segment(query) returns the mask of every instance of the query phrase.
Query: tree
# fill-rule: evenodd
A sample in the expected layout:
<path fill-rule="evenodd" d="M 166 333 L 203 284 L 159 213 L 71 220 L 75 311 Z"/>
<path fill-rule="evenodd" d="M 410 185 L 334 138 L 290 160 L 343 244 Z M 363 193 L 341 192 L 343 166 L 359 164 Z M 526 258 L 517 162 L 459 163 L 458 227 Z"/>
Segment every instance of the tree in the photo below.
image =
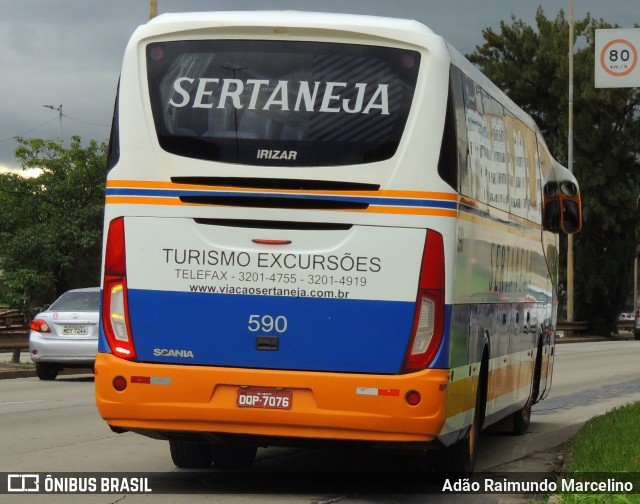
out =
<path fill-rule="evenodd" d="M 592 329 L 606 334 L 615 329 L 616 315 L 623 309 L 629 293 L 628 287 L 638 236 L 638 197 L 640 193 L 640 94 L 637 89 L 595 89 L 594 84 L 594 49 L 595 29 L 613 27 L 602 20 L 595 20 L 588 16 L 574 23 L 577 45 L 574 55 L 574 171 L 580 183 L 583 205 L 584 228 L 574 241 L 576 318 L 591 321 Z M 562 11 L 552 20 L 547 18 L 540 6 L 536 15 L 536 26 L 532 27 L 512 16 L 510 25 L 501 21 L 499 33 L 490 28 L 483 30 L 484 44 L 467 57 L 535 119 L 556 158 L 565 165 L 567 161 L 568 101 L 568 54 L 569 26 Z"/>
<path fill-rule="evenodd" d="M 105 186 L 106 144 L 92 141 L 86 147 L 82 147 L 80 137 L 73 137 L 68 148 L 56 142 L 42 139 L 18 139 L 19 146 L 16 150 L 16 156 L 23 169 L 40 168 L 41 176 L 28 178 L 16 173 L 0 174 L 0 262 L 1 280 L 7 290 L 5 301 L 28 312 L 53 299 L 68 289 L 98 285 L 100 277 L 102 222 Z"/>

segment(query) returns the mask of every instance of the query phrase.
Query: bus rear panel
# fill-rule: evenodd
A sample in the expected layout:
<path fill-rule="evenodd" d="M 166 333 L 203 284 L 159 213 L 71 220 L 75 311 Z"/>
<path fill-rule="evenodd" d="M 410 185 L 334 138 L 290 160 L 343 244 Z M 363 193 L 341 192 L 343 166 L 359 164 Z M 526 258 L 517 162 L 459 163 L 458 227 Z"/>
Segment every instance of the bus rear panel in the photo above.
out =
<path fill-rule="evenodd" d="M 355 28 L 332 29 L 329 16 L 326 31 L 297 26 L 294 38 L 271 28 L 256 27 L 257 36 L 242 36 L 243 29 L 225 26 L 174 35 L 179 23 L 149 23 L 132 41 L 125 57 L 117 110 L 117 153 L 108 177 L 105 228 L 102 337 L 95 371 L 99 411 L 113 428 L 169 439 L 186 435 L 213 442 L 251 436 L 271 445 L 293 439 L 328 439 L 415 444 L 422 448 L 437 438 L 444 424 L 448 353 L 446 335 L 451 310 L 446 299 L 445 249 L 451 242 L 445 229 L 456 213 L 456 194 L 438 178 L 430 181 L 425 168 L 406 170 L 408 121 L 417 119 L 413 107 L 425 51 L 410 43 L 382 43 L 373 26 L 355 36 Z"/>

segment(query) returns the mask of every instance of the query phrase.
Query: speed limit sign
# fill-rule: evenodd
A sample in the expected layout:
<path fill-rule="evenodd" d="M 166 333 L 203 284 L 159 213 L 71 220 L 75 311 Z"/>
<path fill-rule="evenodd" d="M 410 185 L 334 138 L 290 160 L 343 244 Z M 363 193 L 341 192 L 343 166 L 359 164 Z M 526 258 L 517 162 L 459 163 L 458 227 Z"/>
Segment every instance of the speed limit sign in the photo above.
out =
<path fill-rule="evenodd" d="M 640 87 L 640 66 L 638 62 L 640 50 L 640 29 L 605 29 L 596 31 L 595 46 L 595 86 L 600 88 L 621 87 Z"/>

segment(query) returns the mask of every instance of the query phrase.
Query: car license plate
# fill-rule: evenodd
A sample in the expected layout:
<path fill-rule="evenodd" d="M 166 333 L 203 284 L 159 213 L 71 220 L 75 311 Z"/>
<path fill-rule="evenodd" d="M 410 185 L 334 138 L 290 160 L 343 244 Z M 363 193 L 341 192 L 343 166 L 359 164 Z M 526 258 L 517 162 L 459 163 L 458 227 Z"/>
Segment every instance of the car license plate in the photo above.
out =
<path fill-rule="evenodd" d="M 292 391 L 283 389 L 242 388 L 238 388 L 236 403 L 237 407 L 246 408 L 279 409 L 286 410 L 290 410 L 292 405 Z"/>
<path fill-rule="evenodd" d="M 79 325 L 63 325 L 62 335 L 73 335 L 71 336 L 80 335 L 88 335 L 88 327 Z"/>

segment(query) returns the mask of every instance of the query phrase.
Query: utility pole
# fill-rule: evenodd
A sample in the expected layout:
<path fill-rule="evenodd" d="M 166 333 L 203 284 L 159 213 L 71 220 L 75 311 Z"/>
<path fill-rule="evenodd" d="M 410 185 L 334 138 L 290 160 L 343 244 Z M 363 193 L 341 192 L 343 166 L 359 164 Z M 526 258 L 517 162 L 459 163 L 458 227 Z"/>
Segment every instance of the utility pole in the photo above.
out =
<path fill-rule="evenodd" d="M 150 20 L 157 16 L 157 0 L 149 0 L 149 18 Z"/>
<path fill-rule="evenodd" d="M 636 246 L 636 251 L 634 259 L 634 276 L 633 299 L 633 311 L 635 317 L 636 313 L 640 312 L 639 302 L 638 283 L 639 266 L 640 250 L 640 244 Z M 636 212 L 640 201 L 640 195 L 636 200 Z M 640 317 L 640 314 L 636 315 Z"/>
<path fill-rule="evenodd" d="M 568 132 L 568 170 L 573 173 L 573 112 L 574 90 L 573 81 L 574 77 L 573 58 L 574 32 L 574 21 L 573 0 L 569 0 L 569 89 Z M 573 235 L 569 233 L 567 243 L 567 321 L 574 321 L 574 267 L 573 244 Z"/>
<path fill-rule="evenodd" d="M 58 111 L 59 117 L 58 115 L 59 123 L 59 141 L 61 145 L 63 143 L 62 126 L 62 116 L 63 118 L 62 107 L 64 106 L 60 105 L 59 107 L 55 107 L 51 105 L 42 105 L 46 108 L 49 108 L 53 110 Z"/>
<path fill-rule="evenodd" d="M 634 259 L 634 270 L 633 305 L 633 312 L 634 317 L 639 308 L 638 305 L 638 276 L 639 268 L 638 261 L 640 254 L 640 245 L 636 246 L 636 251 Z"/>

